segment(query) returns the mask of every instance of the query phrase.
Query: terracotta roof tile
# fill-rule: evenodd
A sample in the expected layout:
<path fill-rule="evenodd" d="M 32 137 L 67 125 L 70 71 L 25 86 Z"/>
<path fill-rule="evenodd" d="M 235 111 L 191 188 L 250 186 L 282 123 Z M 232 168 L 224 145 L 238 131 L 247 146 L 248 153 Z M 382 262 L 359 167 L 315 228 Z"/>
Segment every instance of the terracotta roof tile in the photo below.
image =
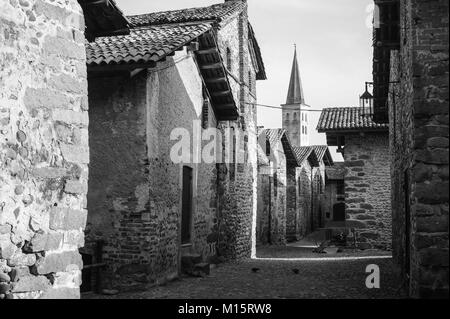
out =
<path fill-rule="evenodd" d="M 226 2 L 205 7 L 184 9 L 179 10 L 159 12 L 137 15 L 129 16 L 127 17 L 133 26 L 158 25 L 202 21 L 213 21 L 220 22 L 242 11 L 245 6 L 241 1 L 232 1 L 230 2 Z"/>
<path fill-rule="evenodd" d="M 361 108 L 357 107 L 345 107 L 341 108 L 327 108 L 322 111 L 317 129 L 321 134 L 330 131 L 360 131 L 367 130 L 365 131 L 379 130 L 384 131 L 388 130 L 388 124 L 381 124 L 375 123 L 372 119 L 361 114 Z"/>
<path fill-rule="evenodd" d="M 276 129 L 265 129 L 261 131 L 261 134 L 265 134 L 270 143 L 272 149 L 276 145 L 281 142 L 286 157 L 289 162 L 296 166 L 300 165 L 295 154 L 292 144 L 285 129 L 278 128 Z"/>
<path fill-rule="evenodd" d="M 299 162 L 302 163 L 306 160 L 313 151 L 313 149 L 309 147 L 293 147 L 294 151 Z"/>
<path fill-rule="evenodd" d="M 129 35 L 102 37 L 98 38 L 93 42 L 86 45 L 88 65 L 114 64 L 131 63 L 141 63 L 153 61 L 157 61 L 208 31 L 212 28 L 211 24 L 205 23 L 197 24 L 181 24 L 153 26 L 132 29 Z"/>

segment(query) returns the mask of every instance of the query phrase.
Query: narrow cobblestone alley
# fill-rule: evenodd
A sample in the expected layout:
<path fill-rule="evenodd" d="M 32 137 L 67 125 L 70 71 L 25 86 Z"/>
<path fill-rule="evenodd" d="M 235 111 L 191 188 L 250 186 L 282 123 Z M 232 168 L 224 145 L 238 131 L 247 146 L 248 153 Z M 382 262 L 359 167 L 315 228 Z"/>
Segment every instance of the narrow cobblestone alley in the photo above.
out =
<path fill-rule="evenodd" d="M 212 270 L 210 276 L 203 278 L 184 278 L 171 282 L 164 286 L 150 288 L 144 292 L 125 293 L 112 296 L 90 295 L 83 295 L 87 299 L 107 298 L 126 299 L 235 299 L 342 299 L 359 298 L 363 299 L 374 298 L 404 298 L 404 294 L 399 288 L 401 284 L 399 277 L 394 271 L 392 259 L 341 260 L 333 261 L 319 259 L 315 261 L 248 260 L 237 263 L 223 264 Z M 367 289 L 365 283 L 366 276 L 365 269 L 368 264 L 375 264 L 380 267 L 381 285 L 380 289 Z"/>

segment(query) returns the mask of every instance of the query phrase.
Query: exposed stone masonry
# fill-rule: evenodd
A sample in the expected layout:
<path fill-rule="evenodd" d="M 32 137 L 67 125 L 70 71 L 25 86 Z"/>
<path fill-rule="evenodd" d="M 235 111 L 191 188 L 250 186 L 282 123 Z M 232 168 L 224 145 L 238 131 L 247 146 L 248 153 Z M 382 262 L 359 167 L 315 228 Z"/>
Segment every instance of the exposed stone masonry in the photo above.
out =
<path fill-rule="evenodd" d="M 0 298 L 78 298 L 82 264 L 78 249 L 84 245 L 84 230 L 87 216 L 86 201 L 89 156 L 88 143 L 87 85 L 86 76 L 83 15 L 77 1 L 19 0 L 1 0 L 0 5 L 0 136 Z"/>
<path fill-rule="evenodd" d="M 390 97 L 390 139 L 392 183 L 393 237 L 394 258 L 402 270 L 411 297 L 448 297 L 448 265 L 449 260 L 448 245 L 449 179 L 448 175 L 449 147 L 449 139 L 448 32 L 448 15 L 449 3 L 445 0 L 419 1 L 413 0 L 400 0 L 401 28 L 400 50 L 391 53 L 391 82 L 401 82 L 391 86 L 392 93 Z"/>
<path fill-rule="evenodd" d="M 347 135 L 344 158 L 346 167 L 345 186 L 345 197 L 347 220 L 353 227 L 357 228 L 357 241 L 360 248 L 372 248 L 390 249 L 392 236 L 391 223 L 392 219 L 390 203 L 390 183 L 388 182 L 390 178 L 389 161 L 388 134 L 387 133 L 365 133 L 364 136 L 356 135 Z"/>

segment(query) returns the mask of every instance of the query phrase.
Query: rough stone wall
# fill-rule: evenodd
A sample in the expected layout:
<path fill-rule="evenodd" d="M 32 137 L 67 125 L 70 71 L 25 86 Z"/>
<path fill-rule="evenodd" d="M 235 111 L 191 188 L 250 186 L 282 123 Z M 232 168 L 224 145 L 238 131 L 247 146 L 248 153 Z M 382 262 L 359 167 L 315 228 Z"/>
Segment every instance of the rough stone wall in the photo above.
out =
<path fill-rule="evenodd" d="M 192 54 L 184 50 L 152 69 L 144 71 L 132 78 L 102 78 L 90 80 L 91 150 L 91 172 L 89 186 L 89 209 L 93 212 L 89 216 L 89 238 L 93 240 L 102 239 L 106 241 L 104 259 L 115 276 L 114 284 L 122 286 L 134 282 L 145 283 L 170 279 L 178 275 L 181 240 L 182 169 L 184 165 L 193 169 L 193 195 L 191 243 L 186 246 L 190 253 L 200 254 L 206 259 L 214 255 L 217 238 L 216 199 L 217 175 L 215 163 L 204 163 L 201 158 L 203 147 L 211 141 L 202 141 L 202 125 L 204 100 L 202 82 Z M 182 141 L 178 133 L 186 133 L 183 141 L 190 156 L 181 163 L 174 163 L 171 157 L 171 150 Z M 208 127 L 216 127 L 216 122 L 213 110 L 208 109 Z M 183 131 L 177 133 L 176 128 Z"/>
<path fill-rule="evenodd" d="M 401 47 L 399 52 L 393 52 L 391 62 L 391 80 L 401 82 L 391 88 L 394 93 L 390 98 L 390 118 L 391 126 L 390 137 L 392 180 L 393 237 L 393 248 L 394 258 L 402 270 L 405 279 L 410 278 L 408 288 L 411 297 L 448 297 L 448 157 L 448 114 L 449 110 L 448 93 L 448 0 L 421 1 L 401 0 Z M 410 206 L 410 216 L 405 215 L 407 206 Z"/>
<path fill-rule="evenodd" d="M 320 167 L 313 168 L 312 187 L 312 201 L 311 199 L 312 206 L 312 216 L 313 220 L 312 223 L 313 231 L 323 226 L 322 211 L 321 203 L 322 193 L 322 171 Z"/>
<path fill-rule="evenodd" d="M 367 133 L 363 136 L 359 135 L 346 135 L 344 159 L 347 168 L 345 179 L 345 192 L 347 221 L 352 224 L 357 228 L 358 244 L 359 248 L 373 248 L 390 249 L 392 238 L 392 216 L 390 204 L 390 195 L 391 191 L 389 150 L 388 133 L 377 133 L 373 134 Z"/>
<path fill-rule="evenodd" d="M 286 207 L 286 241 L 294 241 L 297 239 L 296 232 L 296 222 L 298 211 L 297 185 L 296 178 L 296 166 L 287 165 L 287 171 L 286 176 L 287 174 Z"/>
<path fill-rule="evenodd" d="M 254 86 L 249 87 L 249 74 L 252 78 L 251 83 L 255 83 L 255 71 L 252 64 L 248 46 L 248 21 L 247 8 L 239 16 L 223 23 L 218 30 L 218 44 L 224 61 L 226 61 L 227 47 L 231 52 L 232 60 L 228 76 L 234 96 L 240 110 L 241 115 L 239 120 L 234 122 L 219 122 L 219 127 L 223 130 L 229 127 L 233 127 L 240 137 L 236 142 L 239 156 L 244 157 L 245 163 L 226 163 L 218 165 L 219 178 L 218 205 L 218 217 L 220 226 L 219 253 L 229 259 L 236 259 L 247 258 L 256 254 L 256 226 L 257 204 L 257 141 L 256 108 L 248 103 L 256 103 L 256 90 Z M 225 139 L 223 146 L 225 152 L 229 151 L 230 145 Z"/>
<path fill-rule="evenodd" d="M 297 206 L 298 206 L 296 219 L 295 222 L 296 227 L 295 232 L 295 239 L 298 240 L 304 237 L 312 231 L 311 216 L 312 184 L 311 180 L 312 172 L 312 168 L 309 161 L 305 161 L 301 166 L 296 169 L 296 174 L 298 194 L 297 196 L 298 202 Z M 289 225 L 293 222 L 288 222 Z"/>
<path fill-rule="evenodd" d="M 76 0 L 63 1 L 31 0 L 26 1 L 0 0 L 0 7 L 0 298 L 79 298 L 82 263 L 78 248 L 83 246 L 86 217 L 86 199 L 89 157 L 88 144 L 88 115 L 83 13 Z"/>
<path fill-rule="evenodd" d="M 150 71 L 148 82 L 147 139 L 148 149 L 150 184 L 150 218 L 155 224 L 158 239 L 155 247 L 156 259 L 154 263 L 155 272 L 169 275 L 176 273 L 180 253 L 181 235 L 182 173 L 183 165 L 193 168 L 193 199 L 191 237 L 191 243 L 186 248 L 191 253 L 200 254 L 205 260 L 216 254 L 216 246 L 219 226 L 216 213 L 217 201 L 217 176 L 216 163 L 206 163 L 200 158 L 203 147 L 211 141 L 201 141 L 201 135 L 203 131 L 200 127 L 204 102 L 202 81 L 191 53 L 185 51 L 177 52 L 172 61 L 160 64 L 157 69 Z M 191 160 L 180 164 L 174 164 L 170 158 L 171 150 L 180 140 L 169 141 L 169 137 L 176 128 L 181 128 L 187 132 L 190 138 Z M 216 128 L 216 122 L 213 112 L 210 108 L 207 128 Z M 189 55 L 188 59 L 181 60 Z"/>
<path fill-rule="evenodd" d="M 281 140 L 279 140 L 275 145 L 271 145 L 271 153 L 270 160 L 273 166 L 273 179 L 274 183 L 273 188 L 273 196 L 272 196 L 270 213 L 271 219 L 271 245 L 286 245 L 286 211 L 287 205 L 286 200 L 287 196 L 287 163 L 286 158 Z"/>
<path fill-rule="evenodd" d="M 257 225 L 256 234 L 257 244 L 268 245 L 271 241 L 271 237 L 270 232 L 271 226 L 270 222 L 271 210 L 271 206 L 273 194 L 273 175 L 270 166 L 265 165 L 263 166 L 259 166 L 258 171 L 258 187 L 257 218 Z"/>
<path fill-rule="evenodd" d="M 155 231 L 149 221 L 149 183 L 146 141 L 146 76 L 145 72 L 131 79 L 124 77 L 111 77 L 89 78 L 89 111 L 90 123 L 89 128 L 91 161 L 90 165 L 88 203 L 89 214 L 86 235 L 87 248 L 82 252 L 94 255 L 95 245 L 95 240 L 104 240 L 103 258 L 110 271 L 124 276 L 133 274 L 128 272 L 124 265 L 145 263 L 151 259 L 152 245 L 156 242 Z"/>

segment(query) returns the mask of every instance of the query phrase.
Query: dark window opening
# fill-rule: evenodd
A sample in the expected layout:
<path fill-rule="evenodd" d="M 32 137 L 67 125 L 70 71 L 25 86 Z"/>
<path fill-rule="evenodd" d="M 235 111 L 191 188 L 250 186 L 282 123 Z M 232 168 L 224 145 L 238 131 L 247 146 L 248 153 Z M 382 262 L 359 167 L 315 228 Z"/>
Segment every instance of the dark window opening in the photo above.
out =
<path fill-rule="evenodd" d="M 346 216 L 345 209 L 345 204 L 343 203 L 338 203 L 333 206 L 333 221 L 345 221 L 345 214 Z"/>
<path fill-rule="evenodd" d="M 232 69 L 232 58 L 231 51 L 228 47 L 227 49 L 226 58 L 226 66 L 227 68 L 231 73 Z"/>
<path fill-rule="evenodd" d="M 191 243 L 191 235 L 192 213 L 193 186 L 193 169 L 184 165 L 183 169 L 182 192 L 182 210 L 181 233 L 181 240 L 183 245 Z"/>
<path fill-rule="evenodd" d="M 237 141 L 234 127 L 232 127 L 231 130 L 232 137 L 231 138 L 232 143 L 231 144 L 231 154 L 230 173 L 230 180 L 233 181 L 235 180 L 236 158 L 237 150 L 236 152 L 237 146 Z"/>
<path fill-rule="evenodd" d="M 337 195 L 345 195 L 345 184 L 343 182 L 339 182 L 338 184 L 337 182 Z"/>
<path fill-rule="evenodd" d="M 92 268 L 82 269 L 82 284 L 80 288 L 81 293 L 89 292 L 93 292 L 93 287 L 92 282 L 93 284 Z M 84 265 L 92 265 L 93 263 L 93 256 L 89 254 L 87 254 L 81 253 L 83 264 Z"/>

